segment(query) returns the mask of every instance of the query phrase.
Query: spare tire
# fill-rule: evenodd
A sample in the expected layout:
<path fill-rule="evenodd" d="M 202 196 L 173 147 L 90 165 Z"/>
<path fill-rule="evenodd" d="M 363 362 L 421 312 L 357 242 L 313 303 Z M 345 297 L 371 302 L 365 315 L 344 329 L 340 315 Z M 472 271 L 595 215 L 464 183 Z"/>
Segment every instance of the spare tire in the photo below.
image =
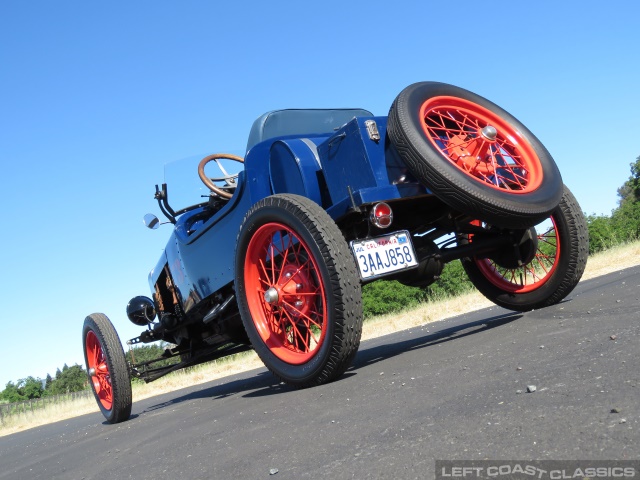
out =
<path fill-rule="evenodd" d="M 527 228 L 547 218 L 560 202 L 563 191 L 563 181 L 554 160 L 544 146 L 528 129 L 509 113 L 482 97 L 459 87 L 437 82 L 420 82 L 405 88 L 394 101 L 389 113 L 387 132 L 390 140 L 411 173 L 442 201 L 456 210 L 494 225 L 507 228 Z"/>

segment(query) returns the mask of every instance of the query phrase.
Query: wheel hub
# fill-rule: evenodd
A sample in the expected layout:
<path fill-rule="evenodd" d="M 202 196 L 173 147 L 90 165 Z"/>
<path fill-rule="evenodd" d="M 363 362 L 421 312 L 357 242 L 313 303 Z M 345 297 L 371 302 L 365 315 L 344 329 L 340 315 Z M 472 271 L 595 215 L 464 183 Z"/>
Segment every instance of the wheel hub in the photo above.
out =
<path fill-rule="evenodd" d="M 475 176 L 488 177 L 495 173 L 495 167 L 492 161 L 492 144 L 496 142 L 498 132 L 496 128 L 491 125 L 486 125 L 475 134 L 471 133 L 455 135 L 450 138 L 445 149 L 447 155 L 463 169 L 467 172 Z"/>
<path fill-rule="evenodd" d="M 498 133 L 496 128 L 490 125 L 486 126 L 480 130 L 480 134 L 488 141 L 493 142 L 495 141 L 497 137 L 497 133 Z"/>
<path fill-rule="evenodd" d="M 273 305 L 273 304 L 277 304 L 279 301 L 279 295 L 277 289 L 273 287 L 270 287 L 264 294 L 264 298 L 267 303 Z"/>
<path fill-rule="evenodd" d="M 306 315 L 309 309 L 308 300 L 308 294 L 313 291 L 310 279 L 297 263 L 289 263 L 283 268 L 281 277 L 277 283 L 267 289 L 264 293 L 264 298 L 265 302 L 275 308 L 282 306 L 288 309 L 291 315 L 295 317 Z"/>
<path fill-rule="evenodd" d="M 499 266 L 508 269 L 514 269 L 530 263 L 535 257 L 538 247 L 538 237 L 535 227 L 532 227 L 520 233 L 523 233 L 515 243 L 513 248 L 507 248 L 491 259 Z"/>
<path fill-rule="evenodd" d="M 304 269 L 300 269 L 299 260 L 295 263 L 290 263 L 285 266 L 283 270 L 284 271 L 283 280 L 279 288 L 288 307 L 290 314 L 295 317 L 307 314 L 309 309 L 308 302 L 309 296 L 304 295 L 312 292 L 312 288 L 310 280 Z"/>

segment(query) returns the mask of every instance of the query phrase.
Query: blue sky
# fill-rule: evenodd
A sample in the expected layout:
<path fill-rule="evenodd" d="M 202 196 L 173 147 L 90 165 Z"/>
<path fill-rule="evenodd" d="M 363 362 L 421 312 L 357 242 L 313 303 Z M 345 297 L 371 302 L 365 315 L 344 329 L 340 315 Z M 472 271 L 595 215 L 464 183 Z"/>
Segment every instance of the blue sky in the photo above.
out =
<path fill-rule="evenodd" d="M 639 91 L 640 9 L 635 1 L 440 2 L 422 1 L 227 2 L 193 1 L 176 2 L 140 0 L 135 2 L 7 1 L 0 5 L 0 200 L 2 211 L 0 306 L 3 345 L 0 350 L 0 387 L 29 375 L 43 377 L 66 364 L 82 363 L 81 327 L 85 315 L 99 310 L 111 317 L 123 340 L 136 336 L 140 330 L 127 321 L 124 309 L 131 296 L 148 293 L 147 272 L 154 266 L 169 235 L 169 225 L 152 232 L 142 227 L 142 215 L 159 211 L 153 199 L 153 185 L 163 180 L 163 164 L 183 157 L 220 152 L 242 154 L 252 121 L 266 110 L 292 107 L 361 107 L 385 116 L 396 94 L 415 81 L 434 80 L 455 84 L 487 97 L 515 115 L 540 138 L 559 164 L 563 177 L 587 213 L 609 213 L 617 204 L 616 189 L 629 177 L 629 165 L 640 153 L 640 95 Z"/>

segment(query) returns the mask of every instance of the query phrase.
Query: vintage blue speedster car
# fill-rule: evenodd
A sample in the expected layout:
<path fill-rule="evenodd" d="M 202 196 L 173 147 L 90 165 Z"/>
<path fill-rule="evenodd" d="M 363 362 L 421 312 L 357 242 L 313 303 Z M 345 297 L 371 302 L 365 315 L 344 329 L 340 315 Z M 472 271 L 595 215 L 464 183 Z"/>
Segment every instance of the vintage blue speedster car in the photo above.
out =
<path fill-rule="evenodd" d="M 165 250 L 150 276 L 151 297 L 137 296 L 127 306 L 128 319 L 145 329 L 128 344 L 162 341 L 169 345 L 163 356 L 148 363 L 127 362 L 117 332 L 104 314 L 90 314 L 84 322 L 83 343 L 88 374 L 98 405 L 109 422 L 125 421 L 131 413 L 131 376 L 151 381 L 169 372 L 252 348 L 279 379 L 301 388 L 334 380 L 349 367 L 358 350 L 362 328 L 361 285 L 382 277 L 423 288 L 436 280 L 447 262 L 459 259 L 472 282 L 487 298 L 506 308 L 521 311 L 557 304 L 577 285 L 587 261 L 587 229 L 580 207 L 564 184 L 553 158 L 531 132 L 510 114 L 477 94 L 446 84 L 424 81 L 405 88 L 393 102 L 387 118 L 359 109 L 278 110 L 261 115 L 251 129 L 245 158 L 220 153 L 203 158 L 196 172 L 207 188 L 206 198 L 185 208 L 173 209 L 169 196 L 174 185 L 156 186 L 155 199 L 173 228 Z M 244 164 L 237 174 L 228 173 L 221 160 Z M 157 228 L 158 218 L 146 217 L 148 227 Z M 204 170 L 216 166 L 220 167 L 213 177 Z"/>

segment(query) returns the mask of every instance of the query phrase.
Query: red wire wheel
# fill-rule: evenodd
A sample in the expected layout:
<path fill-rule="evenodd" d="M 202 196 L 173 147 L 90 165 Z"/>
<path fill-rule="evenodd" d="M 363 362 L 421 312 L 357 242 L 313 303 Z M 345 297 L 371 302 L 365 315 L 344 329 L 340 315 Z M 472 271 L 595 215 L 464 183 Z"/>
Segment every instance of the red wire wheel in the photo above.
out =
<path fill-rule="evenodd" d="M 126 420 L 130 417 L 132 405 L 132 396 L 130 375 L 122 345 L 115 329 L 110 321 L 104 314 L 95 313 L 86 317 L 83 327 L 83 346 L 88 379 L 98 405 L 108 423 L 117 423 Z"/>
<path fill-rule="evenodd" d="M 335 223 L 319 205 L 304 197 L 288 194 L 281 194 L 268 197 L 255 204 L 246 215 L 239 233 L 236 254 L 236 296 L 242 321 L 252 346 L 269 369 L 282 380 L 297 387 L 317 385 L 331 380 L 342 374 L 350 364 L 358 349 L 362 328 L 362 311 L 360 283 L 355 264 L 343 236 Z"/>
<path fill-rule="evenodd" d="M 250 240 L 245 260 L 245 283 L 248 294 L 247 299 L 252 319 L 262 340 L 275 356 L 287 363 L 298 365 L 309 361 L 316 353 L 325 339 L 327 328 L 327 308 L 325 290 L 318 266 L 307 245 L 291 228 L 279 223 L 267 223 L 259 228 Z"/>
<path fill-rule="evenodd" d="M 434 82 L 421 82 L 409 86 L 398 95 L 389 112 L 387 132 L 391 144 L 414 177 L 445 203 L 457 211 L 500 227 L 511 228 L 527 228 L 547 218 L 559 203 L 562 196 L 562 178 L 552 157 L 536 137 L 521 123 L 507 112 L 481 96 L 455 86 Z"/>
<path fill-rule="evenodd" d="M 448 96 L 440 96 L 424 101 L 419 114 L 423 120 L 422 128 L 426 136 L 445 158 L 470 176 L 494 188 L 517 194 L 526 193 L 536 190 L 543 181 L 543 173 L 539 158 L 532 147 L 511 124 L 490 110 L 480 105 L 461 98 Z"/>
<path fill-rule="evenodd" d="M 462 265 L 475 287 L 489 299 L 499 305 L 512 310 L 526 311 L 556 304 L 566 297 L 578 283 L 585 269 L 588 255 L 588 231 L 586 221 L 580 207 L 569 189 L 565 187 L 561 202 L 548 219 L 535 226 L 535 239 L 525 250 L 520 267 L 514 264 L 515 259 L 503 249 L 488 258 L 462 258 Z M 468 236 L 467 241 L 473 243 L 473 236 Z"/>

